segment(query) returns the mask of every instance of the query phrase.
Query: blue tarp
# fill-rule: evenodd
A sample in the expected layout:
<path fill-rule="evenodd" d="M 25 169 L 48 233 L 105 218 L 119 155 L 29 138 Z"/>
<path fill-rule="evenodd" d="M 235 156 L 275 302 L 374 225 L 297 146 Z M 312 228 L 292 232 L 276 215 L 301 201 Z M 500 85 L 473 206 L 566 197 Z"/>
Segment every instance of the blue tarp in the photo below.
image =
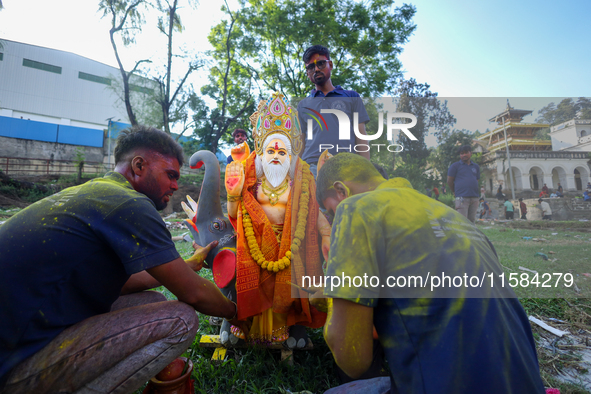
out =
<path fill-rule="evenodd" d="M 90 129 L 72 126 L 60 125 L 58 127 L 58 135 L 57 142 L 65 144 L 99 147 L 103 146 L 103 130 Z"/>
<path fill-rule="evenodd" d="M 103 147 L 103 131 L 100 130 L 42 122 L 0 116 L 0 136 L 14 138 L 66 144 L 99 147 Z"/>
<path fill-rule="evenodd" d="M 7 137 L 42 141 L 47 142 L 56 142 L 57 136 L 58 125 L 54 124 L 8 117 L 0 117 L 0 136 Z"/>

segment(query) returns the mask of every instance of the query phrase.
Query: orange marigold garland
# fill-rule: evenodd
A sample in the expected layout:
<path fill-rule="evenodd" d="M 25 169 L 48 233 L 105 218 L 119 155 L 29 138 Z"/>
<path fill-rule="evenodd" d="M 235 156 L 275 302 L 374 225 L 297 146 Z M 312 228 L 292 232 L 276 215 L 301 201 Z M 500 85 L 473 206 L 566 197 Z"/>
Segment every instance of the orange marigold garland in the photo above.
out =
<path fill-rule="evenodd" d="M 312 175 L 308 170 L 308 166 L 304 165 L 303 171 L 302 188 L 302 193 L 300 197 L 296 229 L 290 250 L 286 251 L 285 255 L 276 261 L 267 261 L 264 256 L 256 240 L 251 218 L 243 204 L 241 204 L 243 219 L 244 232 L 251 256 L 256 263 L 263 269 L 274 272 L 278 272 L 290 266 L 292 252 L 297 253 L 305 236 L 305 232 L 307 223 L 308 207 L 310 196 L 309 186 Z"/>

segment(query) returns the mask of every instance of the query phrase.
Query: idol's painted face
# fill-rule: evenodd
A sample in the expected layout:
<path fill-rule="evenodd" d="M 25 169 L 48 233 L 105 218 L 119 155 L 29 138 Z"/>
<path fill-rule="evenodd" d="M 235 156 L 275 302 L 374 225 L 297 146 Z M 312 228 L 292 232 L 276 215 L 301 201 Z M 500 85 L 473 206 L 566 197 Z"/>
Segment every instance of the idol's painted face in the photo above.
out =
<path fill-rule="evenodd" d="M 174 192 L 179 189 L 177 181 L 180 177 L 180 167 L 177 159 L 159 154 L 148 155 L 149 159 L 147 163 L 146 173 L 136 189 L 139 192 L 143 193 L 155 203 L 157 211 L 165 208 Z"/>
<path fill-rule="evenodd" d="M 285 145 L 280 139 L 272 139 L 269 143 L 265 149 L 262 160 L 265 164 L 266 163 L 273 165 L 282 165 L 286 161 L 289 156 L 289 154 Z"/>

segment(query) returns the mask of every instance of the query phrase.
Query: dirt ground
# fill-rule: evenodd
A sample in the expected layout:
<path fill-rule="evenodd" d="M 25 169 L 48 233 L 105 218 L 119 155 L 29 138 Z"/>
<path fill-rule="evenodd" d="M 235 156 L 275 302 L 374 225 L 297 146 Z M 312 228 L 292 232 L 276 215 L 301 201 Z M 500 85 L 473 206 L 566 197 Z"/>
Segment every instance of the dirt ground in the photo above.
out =
<path fill-rule="evenodd" d="M 510 228 L 520 229 L 545 230 L 560 230 L 567 231 L 569 230 L 583 232 L 591 232 L 591 221 L 581 222 L 583 221 L 535 221 L 515 220 L 513 221 L 507 221 L 503 224 Z"/>
<path fill-rule="evenodd" d="M 15 198 L 12 196 L 7 195 L 0 192 L 0 207 L 5 208 L 17 207 L 18 208 L 24 208 L 31 204 L 29 203 L 23 202 L 22 200 Z"/>

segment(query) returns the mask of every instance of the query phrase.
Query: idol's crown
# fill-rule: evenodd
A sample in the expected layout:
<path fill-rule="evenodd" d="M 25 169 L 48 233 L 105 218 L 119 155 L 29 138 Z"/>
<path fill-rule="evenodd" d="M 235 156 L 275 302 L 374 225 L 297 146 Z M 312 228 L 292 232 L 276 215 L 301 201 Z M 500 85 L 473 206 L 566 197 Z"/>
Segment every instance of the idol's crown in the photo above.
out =
<path fill-rule="evenodd" d="M 291 141 L 292 149 L 291 155 L 298 155 L 302 148 L 301 132 L 298 117 L 297 110 L 293 109 L 287 102 L 284 95 L 279 92 L 275 92 L 268 100 L 259 102 L 257 112 L 253 113 L 249 118 L 253 127 L 253 137 L 255 145 L 255 151 L 257 155 L 262 156 L 264 149 L 264 140 L 271 134 L 279 133 L 284 135 Z"/>

